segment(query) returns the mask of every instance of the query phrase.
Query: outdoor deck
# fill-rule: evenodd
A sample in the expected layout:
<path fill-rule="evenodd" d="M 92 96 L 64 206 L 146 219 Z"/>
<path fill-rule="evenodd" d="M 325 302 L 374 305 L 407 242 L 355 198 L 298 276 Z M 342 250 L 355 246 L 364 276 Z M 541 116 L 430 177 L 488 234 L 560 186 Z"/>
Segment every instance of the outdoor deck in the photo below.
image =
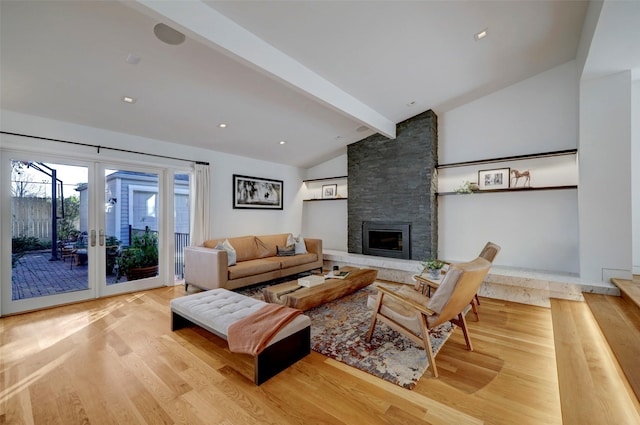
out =
<path fill-rule="evenodd" d="M 80 265 L 72 265 L 73 259 L 68 257 L 64 260 L 50 261 L 51 251 L 38 251 L 29 253 L 20 258 L 12 272 L 12 300 L 17 300 L 81 290 L 86 290 L 88 286 L 88 264 Z M 116 275 L 106 275 L 108 285 L 115 283 Z M 127 281 L 124 276 L 121 281 Z"/>

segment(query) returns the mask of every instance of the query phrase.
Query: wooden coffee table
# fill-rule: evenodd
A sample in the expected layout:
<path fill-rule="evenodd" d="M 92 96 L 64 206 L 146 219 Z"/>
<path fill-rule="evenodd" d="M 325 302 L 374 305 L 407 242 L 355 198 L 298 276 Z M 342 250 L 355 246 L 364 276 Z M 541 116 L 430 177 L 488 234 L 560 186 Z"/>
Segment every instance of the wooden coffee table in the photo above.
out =
<path fill-rule="evenodd" d="M 354 267 L 346 266 L 339 269 L 342 271 L 349 271 L 350 273 L 345 279 L 328 279 L 323 283 L 319 285 L 311 287 L 305 287 L 299 286 L 297 280 L 292 281 L 263 288 L 263 294 L 266 302 L 280 304 L 305 311 L 322 304 L 342 297 L 356 291 L 373 283 L 377 277 L 378 271 L 373 269 L 359 269 Z"/>

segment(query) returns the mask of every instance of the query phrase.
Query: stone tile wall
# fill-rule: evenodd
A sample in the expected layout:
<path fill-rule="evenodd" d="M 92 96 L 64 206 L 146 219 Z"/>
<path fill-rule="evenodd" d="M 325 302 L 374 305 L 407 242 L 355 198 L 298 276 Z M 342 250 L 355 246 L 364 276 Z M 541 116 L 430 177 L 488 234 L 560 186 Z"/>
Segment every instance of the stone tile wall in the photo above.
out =
<path fill-rule="evenodd" d="M 374 135 L 348 146 L 348 252 L 362 254 L 362 221 L 390 222 L 394 221 L 411 222 L 411 259 L 420 260 L 437 255 L 437 201 L 435 194 L 437 188 L 434 179 L 437 162 L 437 116 L 430 110 L 397 124 L 397 139 L 391 140 L 379 134 Z"/>

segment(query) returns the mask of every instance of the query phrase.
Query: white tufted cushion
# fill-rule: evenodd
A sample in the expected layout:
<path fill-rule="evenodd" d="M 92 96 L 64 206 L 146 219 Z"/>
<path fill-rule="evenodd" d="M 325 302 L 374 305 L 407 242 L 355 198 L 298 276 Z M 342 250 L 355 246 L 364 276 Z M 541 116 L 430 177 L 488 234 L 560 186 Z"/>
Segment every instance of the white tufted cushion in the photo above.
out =
<path fill-rule="evenodd" d="M 212 290 L 201 292 L 171 300 L 170 305 L 172 311 L 185 318 L 219 336 L 226 340 L 229 326 L 236 321 L 248 316 L 261 308 L 266 303 L 222 288 Z M 300 315 L 288 324 L 271 340 L 270 345 L 300 330 L 310 326 L 310 319 L 304 315 Z"/>

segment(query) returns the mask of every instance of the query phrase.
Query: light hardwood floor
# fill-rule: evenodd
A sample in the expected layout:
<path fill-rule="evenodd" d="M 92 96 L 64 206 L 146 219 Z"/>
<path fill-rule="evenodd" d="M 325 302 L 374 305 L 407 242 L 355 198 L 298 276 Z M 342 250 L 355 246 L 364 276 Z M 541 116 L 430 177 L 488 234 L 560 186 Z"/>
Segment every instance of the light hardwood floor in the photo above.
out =
<path fill-rule="evenodd" d="M 461 331 L 456 331 L 437 356 L 440 378 L 432 379 L 427 372 L 413 391 L 406 390 L 313 352 L 304 359 L 259 387 L 254 385 L 251 357 L 230 353 L 224 341 L 198 328 L 188 328 L 172 333 L 170 329 L 169 300 L 185 293 L 183 287 L 177 286 L 82 303 L 0 319 L 0 424 L 263 424 L 562 424 L 561 391 L 572 392 L 571 384 L 559 386 L 551 309 L 481 298 L 481 322 L 475 322 L 470 316 L 469 325 L 475 351 L 467 353 Z M 564 408 L 583 409 L 582 400 L 575 400 L 575 405 Z M 581 422 L 626 424 L 627 422 Z"/>
<path fill-rule="evenodd" d="M 552 299 L 552 313 L 554 325 L 562 410 L 564 424 L 640 424 L 640 405 L 592 313 L 587 303 Z M 608 298 L 602 295 L 583 294 L 587 296 Z"/>

